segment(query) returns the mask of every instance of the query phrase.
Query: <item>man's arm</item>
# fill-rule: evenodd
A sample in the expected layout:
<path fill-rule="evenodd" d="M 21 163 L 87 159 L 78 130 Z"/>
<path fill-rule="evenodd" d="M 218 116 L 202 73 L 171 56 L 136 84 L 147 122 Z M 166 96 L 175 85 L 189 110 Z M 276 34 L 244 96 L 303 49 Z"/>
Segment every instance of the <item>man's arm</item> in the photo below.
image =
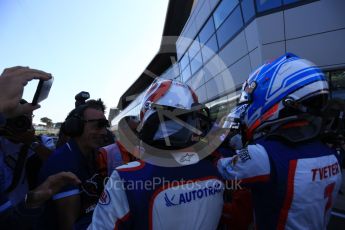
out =
<path fill-rule="evenodd" d="M 76 185 L 81 183 L 79 179 L 71 172 L 60 172 L 62 173 L 55 174 L 49 177 L 39 186 L 33 190 L 27 193 L 26 197 L 22 202 L 15 206 L 12 206 L 11 202 L 7 198 L 3 190 L 0 195 L 0 229 L 9 229 L 13 227 L 28 225 L 38 216 L 42 214 L 43 209 L 41 208 L 44 202 L 48 200 L 62 188 L 66 186 L 71 184 Z"/>
<path fill-rule="evenodd" d="M 64 187 L 60 187 L 60 188 L 55 194 L 52 198 L 53 202 L 53 204 L 56 208 L 57 212 L 57 214 L 56 218 L 58 222 L 58 228 L 61 229 L 73 229 L 73 226 L 79 216 L 80 212 L 81 201 L 80 200 L 80 191 L 77 186 L 73 185 L 75 186 Z M 48 179 L 52 177 L 53 176 L 49 176 Z"/>
<path fill-rule="evenodd" d="M 28 193 L 26 197 L 26 204 L 29 208 L 41 206 L 44 202 L 48 200 L 54 195 L 58 192 L 64 187 L 68 185 L 77 185 L 81 183 L 81 182 L 76 175 L 70 172 L 61 172 L 59 173 L 58 173 L 48 177 L 42 184 L 33 190 Z"/>
<path fill-rule="evenodd" d="M 224 179 L 233 180 L 241 180 L 242 183 L 248 183 L 263 182 L 268 180 L 270 176 L 270 163 L 269 158 L 266 151 L 263 146 L 258 144 L 254 145 L 249 145 L 245 148 L 236 151 L 237 153 L 235 156 L 227 158 L 220 159 L 217 164 L 218 170 Z"/>
<path fill-rule="evenodd" d="M 66 197 L 56 200 L 54 200 L 54 203 L 57 209 L 57 210 L 59 229 L 64 230 L 72 230 L 74 224 L 78 218 L 80 214 L 81 204 L 80 195 L 78 194 L 79 195 L 74 195 Z"/>
<path fill-rule="evenodd" d="M 117 171 L 115 169 L 105 186 L 105 189 L 101 195 L 98 203 L 93 213 L 92 222 L 88 228 L 88 230 L 109 229 L 118 229 L 120 225 L 124 229 L 131 229 L 127 226 L 129 223 L 130 215 L 128 202 L 126 194 L 124 190 L 124 186 L 123 182 L 120 178 Z"/>

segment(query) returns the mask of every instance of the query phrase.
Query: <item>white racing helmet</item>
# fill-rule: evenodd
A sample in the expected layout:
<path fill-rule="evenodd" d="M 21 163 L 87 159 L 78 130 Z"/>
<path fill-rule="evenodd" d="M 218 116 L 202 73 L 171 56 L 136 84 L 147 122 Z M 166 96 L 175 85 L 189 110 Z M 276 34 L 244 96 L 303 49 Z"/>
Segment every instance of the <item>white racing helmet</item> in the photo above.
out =
<path fill-rule="evenodd" d="M 192 89 L 187 85 L 175 80 L 166 80 L 158 79 L 149 87 L 144 96 L 143 99 L 140 112 L 140 122 L 137 129 L 140 139 L 151 146 L 162 149 L 178 149 L 187 147 L 193 144 L 196 138 L 194 137 L 203 136 L 206 129 L 202 124 L 201 119 L 207 117 L 203 112 L 205 107 L 198 103 L 198 98 Z"/>

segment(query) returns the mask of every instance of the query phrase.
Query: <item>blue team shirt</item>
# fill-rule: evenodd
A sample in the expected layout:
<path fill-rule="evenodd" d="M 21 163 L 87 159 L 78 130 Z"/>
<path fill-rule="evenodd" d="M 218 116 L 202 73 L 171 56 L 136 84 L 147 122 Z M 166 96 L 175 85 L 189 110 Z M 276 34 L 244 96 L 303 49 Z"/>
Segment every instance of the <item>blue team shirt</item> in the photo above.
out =
<path fill-rule="evenodd" d="M 4 137 L 0 137 L 0 229 L 17 229 L 28 228 L 34 224 L 40 215 L 42 211 L 41 209 L 27 209 L 24 203 L 25 196 L 29 189 L 28 184 L 26 177 L 26 170 L 25 165 L 22 170 L 16 186 L 10 193 L 6 191 L 11 184 L 13 179 L 14 169 L 17 163 L 17 162 L 22 144 L 14 143 Z M 35 153 L 29 149 L 27 153 L 27 159 Z"/>
<path fill-rule="evenodd" d="M 71 140 L 56 150 L 49 158 L 45 164 L 44 164 L 40 173 L 40 181 L 42 182 L 51 175 L 64 171 L 74 173 L 82 182 L 82 186 L 78 187 L 72 185 L 64 187 L 60 192 L 54 195 L 52 199 L 56 200 L 79 194 L 81 195 L 82 208 L 81 212 L 82 214 L 76 225 L 76 229 L 85 229 L 91 221 L 93 210 L 98 202 L 98 193 L 103 189 L 97 186 L 104 182 L 98 177 L 98 175 L 94 169 L 89 169 L 85 158 L 82 154 L 74 140 Z M 51 210 L 48 219 L 54 219 L 55 213 Z M 49 226 L 57 226 L 50 223 Z M 55 220 L 51 220 L 47 222 L 54 221 Z"/>
<path fill-rule="evenodd" d="M 10 182 L 7 178 L 8 178 L 7 171 L 5 170 L 6 168 L 6 166 L 3 159 L 3 154 L 0 154 L 0 214 L 4 212 L 9 209 L 12 205 L 6 193 L 5 192 L 7 187 L 9 186 Z"/>

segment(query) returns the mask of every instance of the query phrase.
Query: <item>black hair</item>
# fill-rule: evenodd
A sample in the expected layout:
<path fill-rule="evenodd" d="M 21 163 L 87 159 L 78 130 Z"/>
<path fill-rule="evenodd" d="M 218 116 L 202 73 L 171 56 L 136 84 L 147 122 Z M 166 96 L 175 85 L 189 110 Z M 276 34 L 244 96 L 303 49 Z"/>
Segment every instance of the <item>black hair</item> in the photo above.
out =
<path fill-rule="evenodd" d="M 87 105 L 87 108 L 92 108 L 103 111 L 104 112 L 105 112 L 106 106 L 105 106 L 103 101 L 99 98 L 98 100 L 92 99 L 91 99 L 87 101 L 86 101 L 85 105 Z"/>
<path fill-rule="evenodd" d="M 94 100 L 93 99 L 88 101 L 84 104 L 77 107 L 70 112 L 67 117 L 64 125 L 62 128 L 62 132 L 68 136 L 72 137 L 76 137 L 81 135 L 83 131 L 84 127 L 84 122 L 83 122 L 85 110 L 89 108 L 98 110 L 103 112 L 104 114 L 105 107 L 103 102 L 101 99 L 95 100 Z"/>

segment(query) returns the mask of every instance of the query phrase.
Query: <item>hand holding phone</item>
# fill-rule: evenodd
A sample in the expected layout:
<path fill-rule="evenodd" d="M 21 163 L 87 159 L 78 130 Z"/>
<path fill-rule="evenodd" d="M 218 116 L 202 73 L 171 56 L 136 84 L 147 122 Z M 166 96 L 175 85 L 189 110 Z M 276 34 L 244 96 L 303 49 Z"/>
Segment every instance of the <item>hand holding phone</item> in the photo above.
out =
<path fill-rule="evenodd" d="M 52 77 L 51 79 L 47 80 L 40 80 L 35 93 L 31 104 L 35 106 L 36 105 L 48 97 L 50 91 L 54 78 Z"/>

